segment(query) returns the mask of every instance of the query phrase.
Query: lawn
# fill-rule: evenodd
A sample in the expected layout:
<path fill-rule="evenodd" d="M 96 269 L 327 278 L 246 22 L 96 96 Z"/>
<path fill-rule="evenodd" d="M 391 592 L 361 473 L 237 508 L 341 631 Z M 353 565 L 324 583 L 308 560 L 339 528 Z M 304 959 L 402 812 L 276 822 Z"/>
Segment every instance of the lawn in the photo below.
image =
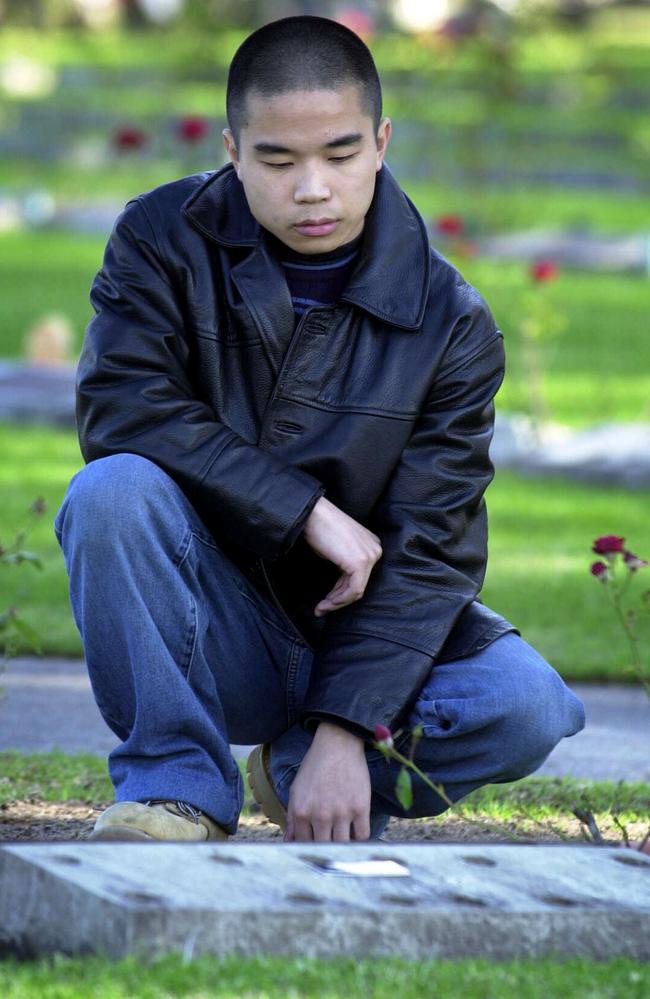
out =
<path fill-rule="evenodd" d="M 478 789 L 453 806 L 453 814 L 474 820 L 497 821 L 503 825 L 524 820 L 552 825 L 571 815 L 574 807 L 590 810 L 601 824 L 615 813 L 623 823 L 648 823 L 650 815 L 650 784 L 637 781 L 618 781 L 532 776 L 507 784 L 492 784 Z M 0 751 L 0 807 L 13 801 L 24 800 L 47 802 L 84 802 L 90 804 L 112 801 L 114 796 L 105 759 L 90 753 L 68 754 L 58 750 L 50 752 L 26 754 L 13 750 Z M 239 761 L 245 789 L 243 816 L 259 812 L 247 782 L 244 761 Z"/>
<path fill-rule="evenodd" d="M 591 542 L 597 535 L 611 533 L 624 535 L 632 549 L 650 557 L 650 525 L 647 517 L 648 493 L 553 480 L 528 479 L 501 471 L 487 492 L 491 524 L 489 569 L 483 595 L 484 601 L 506 615 L 567 679 L 632 680 L 619 626 L 606 603 L 604 587 L 589 574 Z M 51 526 L 70 478 L 83 465 L 74 432 L 62 430 L 0 426 L 0 491 L 3 497 L 2 544 L 7 545 L 11 530 L 20 528 L 27 519 L 27 510 L 36 497 L 43 496 L 49 508 L 35 525 L 28 545 L 42 556 L 44 567 L 42 573 L 27 565 L 4 571 L 3 600 L 18 607 L 39 629 L 45 650 L 54 654 L 81 655 L 81 645 L 69 610 L 64 562 Z M 642 572 L 635 581 L 641 589 Z"/>
<path fill-rule="evenodd" d="M 607 961 L 533 959 L 496 962 L 485 959 L 410 961 L 398 958 L 338 959 L 289 958 L 272 956 L 215 958 L 205 957 L 186 962 L 181 955 L 170 955 L 145 965 L 132 957 L 116 961 L 103 958 L 57 958 L 21 964 L 12 959 L 0 963 L 0 991 L 5 999 L 128 999 L 276 999 L 395 999 L 436 999 L 564 999 L 568 996 L 581 996 L 590 999 L 646 999 L 650 986 L 650 965 L 624 958 Z"/>

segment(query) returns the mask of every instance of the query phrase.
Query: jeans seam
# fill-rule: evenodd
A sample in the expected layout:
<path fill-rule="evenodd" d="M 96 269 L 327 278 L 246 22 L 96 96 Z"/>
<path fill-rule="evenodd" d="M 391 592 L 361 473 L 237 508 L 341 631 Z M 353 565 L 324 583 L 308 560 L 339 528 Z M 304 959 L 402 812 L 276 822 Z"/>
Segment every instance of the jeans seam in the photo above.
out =
<path fill-rule="evenodd" d="M 190 675 L 196 651 L 198 630 L 197 623 L 197 609 L 196 602 L 192 594 L 190 597 L 190 605 L 191 623 L 189 635 L 186 644 L 186 650 L 188 650 L 185 655 L 188 661 L 188 665 L 185 674 L 186 681 L 190 683 Z"/>
<path fill-rule="evenodd" d="M 294 640 L 290 651 L 289 660 L 286 677 L 286 702 L 288 722 L 289 726 L 293 724 L 297 715 L 295 695 L 295 684 L 298 672 L 298 666 L 301 650 L 304 646 L 296 640 Z"/>
<path fill-rule="evenodd" d="M 183 648 L 182 659 L 179 666 L 187 682 L 189 682 L 190 674 L 194 659 L 197 644 L 198 626 L 198 613 L 195 599 L 190 590 L 190 605 L 189 609 L 190 625 L 187 638 Z M 177 552 L 172 559 L 180 575 L 183 566 L 187 560 L 195 533 L 189 525 Z"/>

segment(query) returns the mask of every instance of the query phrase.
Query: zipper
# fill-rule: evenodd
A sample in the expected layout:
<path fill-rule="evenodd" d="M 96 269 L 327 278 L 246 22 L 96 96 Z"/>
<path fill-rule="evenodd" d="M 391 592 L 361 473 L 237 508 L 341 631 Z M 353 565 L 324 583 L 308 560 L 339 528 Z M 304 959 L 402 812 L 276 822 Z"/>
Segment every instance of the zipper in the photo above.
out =
<path fill-rule="evenodd" d="M 285 610 L 278 598 L 271 584 L 263 559 L 259 558 L 258 563 L 266 584 L 268 590 L 273 602 L 283 617 L 297 634 L 301 640 L 307 647 L 313 651 L 313 647 L 302 634 Z"/>

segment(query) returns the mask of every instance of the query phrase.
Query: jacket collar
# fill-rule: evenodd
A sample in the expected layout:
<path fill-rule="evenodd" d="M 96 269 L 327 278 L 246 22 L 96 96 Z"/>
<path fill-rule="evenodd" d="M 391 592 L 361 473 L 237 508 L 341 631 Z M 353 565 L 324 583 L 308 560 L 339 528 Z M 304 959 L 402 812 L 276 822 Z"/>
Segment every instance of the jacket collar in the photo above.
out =
<path fill-rule="evenodd" d="M 410 330 L 417 330 L 421 325 L 428 295 L 430 274 L 430 254 L 428 236 L 423 220 L 412 203 L 401 190 L 385 164 L 378 174 L 374 196 L 366 218 L 363 241 L 358 262 L 342 298 L 389 323 Z M 243 189 L 230 163 L 209 176 L 183 205 L 181 211 L 194 227 L 211 239 L 225 246 L 238 247 L 255 247 L 262 241 L 263 229 L 251 214 Z"/>

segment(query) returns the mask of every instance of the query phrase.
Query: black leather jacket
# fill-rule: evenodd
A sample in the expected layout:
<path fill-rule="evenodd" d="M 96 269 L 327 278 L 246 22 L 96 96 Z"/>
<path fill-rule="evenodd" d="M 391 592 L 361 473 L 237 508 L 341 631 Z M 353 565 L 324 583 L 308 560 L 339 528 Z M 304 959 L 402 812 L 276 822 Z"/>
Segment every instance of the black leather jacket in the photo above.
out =
<path fill-rule="evenodd" d="M 86 462 L 121 451 L 144 455 L 168 472 L 181 486 L 226 552 L 314 648 L 313 669 L 300 720 L 307 726 L 326 718 L 370 739 L 375 723 L 400 725 L 435 661 L 456 658 L 477 651 L 514 626 L 478 601 L 486 564 L 486 515 L 483 494 L 494 472 L 487 452 L 493 429 L 493 397 L 503 377 L 502 336 L 482 298 L 429 244 L 423 220 L 383 165 L 366 221 L 359 261 L 338 305 L 308 308 L 294 332 L 294 314 L 282 268 L 269 252 L 267 235 L 250 213 L 241 185 L 230 165 L 216 172 L 189 177 L 160 187 L 129 202 L 116 223 L 90 297 L 96 313 L 88 327 L 78 369 L 77 413 L 81 448 Z M 317 499 L 323 495 L 379 536 L 384 549 L 361 600 L 316 620 L 312 609 L 337 580 L 340 570 L 313 552 L 299 534 Z"/>

